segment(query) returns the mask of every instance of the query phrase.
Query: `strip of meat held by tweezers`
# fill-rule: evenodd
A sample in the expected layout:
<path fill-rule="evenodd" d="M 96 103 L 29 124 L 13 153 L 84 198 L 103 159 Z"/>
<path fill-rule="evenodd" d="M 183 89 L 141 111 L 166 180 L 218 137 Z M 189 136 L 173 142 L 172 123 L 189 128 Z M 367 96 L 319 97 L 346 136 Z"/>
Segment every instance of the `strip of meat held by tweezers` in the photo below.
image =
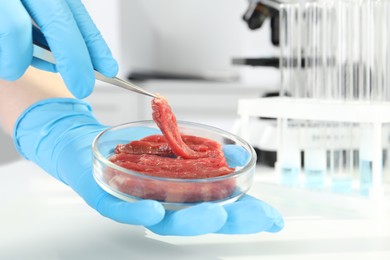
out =
<path fill-rule="evenodd" d="M 162 132 L 172 150 L 176 156 L 187 159 L 193 159 L 207 157 L 207 153 L 198 152 L 194 151 L 187 145 L 183 141 L 180 133 L 178 128 L 176 118 L 171 109 L 167 101 L 164 97 L 160 96 L 152 100 L 153 119 L 158 126 Z"/>

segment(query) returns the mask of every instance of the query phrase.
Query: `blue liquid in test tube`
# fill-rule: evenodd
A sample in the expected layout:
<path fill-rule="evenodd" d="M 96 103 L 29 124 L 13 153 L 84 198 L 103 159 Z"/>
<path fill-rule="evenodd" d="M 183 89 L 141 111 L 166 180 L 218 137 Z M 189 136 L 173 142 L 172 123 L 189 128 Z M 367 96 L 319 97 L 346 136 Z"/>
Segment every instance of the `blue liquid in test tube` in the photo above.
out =
<path fill-rule="evenodd" d="M 325 187 L 326 167 L 326 149 L 306 149 L 304 156 L 304 160 L 305 168 L 304 166 L 305 180 L 305 186 L 308 188 L 312 188 L 316 189 Z"/>
<path fill-rule="evenodd" d="M 286 165 L 281 167 L 281 173 L 282 177 L 281 180 L 281 184 L 287 186 L 297 186 L 299 181 L 299 179 L 300 167 Z"/>
<path fill-rule="evenodd" d="M 368 197 L 372 183 L 372 161 L 368 160 L 361 159 L 359 163 L 360 183 L 360 194 Z"/>
<path fill-rule="evenodd" d="M 281 184 L 287 186 L 297 186 L 299 183 L 299 177 L 301 170 L 301 153 L 299 145 L 298 138 L 297 129 L 291 128 L 292 127 L 287 127 L 284 134 L 283 138 L 282 151 L 278 160 L 280 163 Z"/>
<path fill-rule="evenodd" d="M 352 173 L 353 169 L 353 150 L 338 150 L 334 151 L 333 150 L 332 159 L 333 168 L 332 173 L 332 191 L 338 193 L 348 193 L 352 191 L 352 187 L 353 175 Z"/>
<path fill-rule="evenodd" d="M 369 195 L 370 190 L 372 185 L 372 166 L 373 162 L 372 157 L 373 156 L 372 137 L 370 126 L 362 126 L 362 132 L 360 148 L 359 155 L 359 179 L 360 185 L 359 189 L 361 195 Z"/>

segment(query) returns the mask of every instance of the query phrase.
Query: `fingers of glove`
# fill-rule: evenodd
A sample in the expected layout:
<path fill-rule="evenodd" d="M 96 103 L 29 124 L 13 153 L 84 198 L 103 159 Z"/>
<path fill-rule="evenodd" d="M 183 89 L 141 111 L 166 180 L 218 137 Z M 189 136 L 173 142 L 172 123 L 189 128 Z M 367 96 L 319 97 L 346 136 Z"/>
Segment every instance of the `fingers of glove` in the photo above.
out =
<path fill-rule="evenodd" d="M 110 50 L 98 29 L 95 25 L 87 11 L 84 6 L 80 0 L 66 0 L 70 8 L 87 45 L 92 61 L 94 68 L 103 74 L 108 77 L 114 77 L 118 72 L 118 64 L 114 59 Z"/>
<path fill-rule="evenodd" d="M 136 202 L 126 202 L 112 196 L 103 190 L 96 182 L 92 176 L 92 171 L 85 173 L 80 179 L 78 185 L 74 188 L 79 194 L 89 205 L 97 210 L 101 214 L 106 217 L 121 223 L 136 225 L 153 225 L 161 221 L 164 217 L 165 211 L 161 203 L 151 200 L 143 200 Z"/>
<path fill-rule="evenodd" d="M 22 0 L 25 7 L 31 16 L 40 28 L 46 39 L 50 47 L 56 61 L 57 70 L 61 73 L 65 83 L 71 92 L 78 98 L 83 98 L 87 96 L 92 92 L 95 80 L 92 62 L 85 42 L 66 0 L 43 0 L 39 1 L 33 0 Z"/>
<path fill-rule="evenodd" d="M 250 155 L 243 147 L 235 145 L 224 145 L 222 148 L 228 165 L 229 167 L 233 167 L 242 166 L 246 164 L 250 158 Z"/>
<path fill-rule="evenodd" d="M 31 20 L 23 5 L 18 1 L 0 0 L 0 78 L 12 81 L 21 77 L 24 73 L 30 64 L 32 59 L 32 45 Z"/>
<path fill-rule="evenodd" d="M 271 232 L 276 232 L 281 230 L 284 226 L 284 220 L 277 210 L 267 204 L 248 195 L 246 195 L 239 200 L 233 203 L 224 206 L 228 214 L 228 218 L 226 224 L 216 233 L 229 234 L 250 234 L 264 231 Z"/>
<path fill-rule="evenodd" d="M 86 131 L 92 133 L 87 136 L 78 135 L 83 139 L 75 139 L 72 143 L 67 145 L 62 151 L 59 157 L 58 166 L 61 170 L 59 175 L 92 207 L 96 209 L 99 213 L 106 217 L 122 223 L 137 225 L 152 225 L 161 221 L 164 217 L 165 211 L 162 205 L 156 201 L 147 200 L 131 203 L 120 200 L 112 196 L 102 189 L 96 182 L 92 175 L 92 169 L 93 163 L 90 149 L 92 141 L 91 137 L 96 135 L 96 133 Z M 80 174 L 84 172 L 84 176 Z"/>
<path fill-rule="evenodd" d="M 171 211 L 167 212 L 163 220 L 157 224 L 152 226 L 146 227 L 153 232 L 160 235 L 192 236 L 212 233 L 220 229 L 225 224 L 227 217 L 226 212 L 223 207 L 217 204 L 209 203 L 202 203 L 202 204 L 176 211 Z"/>

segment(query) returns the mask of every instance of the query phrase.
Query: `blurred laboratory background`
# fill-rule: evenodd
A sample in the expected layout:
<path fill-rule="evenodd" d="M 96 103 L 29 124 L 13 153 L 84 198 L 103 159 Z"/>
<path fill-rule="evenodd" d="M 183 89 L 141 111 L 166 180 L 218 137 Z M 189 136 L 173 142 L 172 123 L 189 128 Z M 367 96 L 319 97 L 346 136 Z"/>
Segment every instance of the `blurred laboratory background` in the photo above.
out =
<path fill-rule="evenodd" d="M 102 218 L 90 209 L 70 190 L 18 155 L 10 138 L 0 131 L 0 172 L 6 184 L 14 182 L 10 175 L 18 175 L 17 179 L 27 179 L 17 191 L 7 184 L 0 195 L 0 212 L 5 221 L 0 227 L 7 236 L 1 238 L 0 259 L 21 259 L 29 254 L 41 259 L 171 259 L 175 257 L 183 259 L 327 259 L 331 257 L 351 259 L 390 259 L 390 101 L 390 1 L 384 0 L 120 0 L 102 1 L 84 0 L 84 3 L 119 63 L 119 76 L 126 78 L 152 92 L 159 93 L 168 99 L 178 120 L 198 122 L 230 131 L 246 139 L 256 150 L 258 159 L 255 181 L 249 193 L 275 206 L 285 216 L 286 226 L 282 233 L 232 237 L 211 235 L 198 238 L 159 237 L 138 227 L 123 227 Z M 133 121 L 151 119 L 150 98 L 96 81 L 95 91 L 87 99 L 98 119 L 104 124 L 115 125 Z M 26 245 L 26 252 L 14 253 L 19 244 Z M 59 227 L 53 219 L 60 221 L 63 225 Z M 37 235 L 35 242 L 28 244 Z"/>
<path fill-rule="evenodd" d="M 94 1 L 85 1 L 96 23 L 107 40 L 120 64 L 120 76 L 129 78 L 151 91 L 159 93 L 167 97 L 172 105 L 179 119 L 210 124 L 229 130 L 233 127 L 234 120 L 237 116 L 237 102 L 239 98 L 260 96 L 267 91 L 278 90 L 280 78 L 278 70 L 272 66 L 261 69 L 233 64 L 233 58 L 256 57 L 279 57 L 279 50 L 271 43 L 269 19 L 259 31 L 252 31 L 242 18 L 248 7 L 248 1 L 223 0 L 203 1 L 190 0 L 185 2 L 177 0 L 163 1 L 153 0 L 151 1 L 114 1 L 108 6 L 103 3 L 98 4 Z M 97 85 L 96 90 L 89 100 L 93 105 L 95 111 L 102 121 L 112 124 L 143 119 L 150 119 L 150 108 L 148 100 L 140 96 Z"/>

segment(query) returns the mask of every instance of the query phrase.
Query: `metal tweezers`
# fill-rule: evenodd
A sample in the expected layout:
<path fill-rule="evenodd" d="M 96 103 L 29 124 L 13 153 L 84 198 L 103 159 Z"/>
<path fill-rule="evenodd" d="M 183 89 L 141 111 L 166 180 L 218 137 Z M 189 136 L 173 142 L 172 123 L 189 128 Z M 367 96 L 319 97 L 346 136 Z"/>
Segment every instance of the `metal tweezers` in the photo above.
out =
<path fill-rule="evenodd" d="M 54 57 L 47 43 L 45 38 L 39 28 L 33 25 L 33 56 L 41 60 L 54 64 L 56 64 Z M 94 72 L 96 79 L 116 86 L 135 92 L 155 98 L 158 97 L 157 95 L 149 92 L 140 87 L 137 86 L 125 80 L 115 77 L 111 78 L 107 77 L 95 70 Z"/>

